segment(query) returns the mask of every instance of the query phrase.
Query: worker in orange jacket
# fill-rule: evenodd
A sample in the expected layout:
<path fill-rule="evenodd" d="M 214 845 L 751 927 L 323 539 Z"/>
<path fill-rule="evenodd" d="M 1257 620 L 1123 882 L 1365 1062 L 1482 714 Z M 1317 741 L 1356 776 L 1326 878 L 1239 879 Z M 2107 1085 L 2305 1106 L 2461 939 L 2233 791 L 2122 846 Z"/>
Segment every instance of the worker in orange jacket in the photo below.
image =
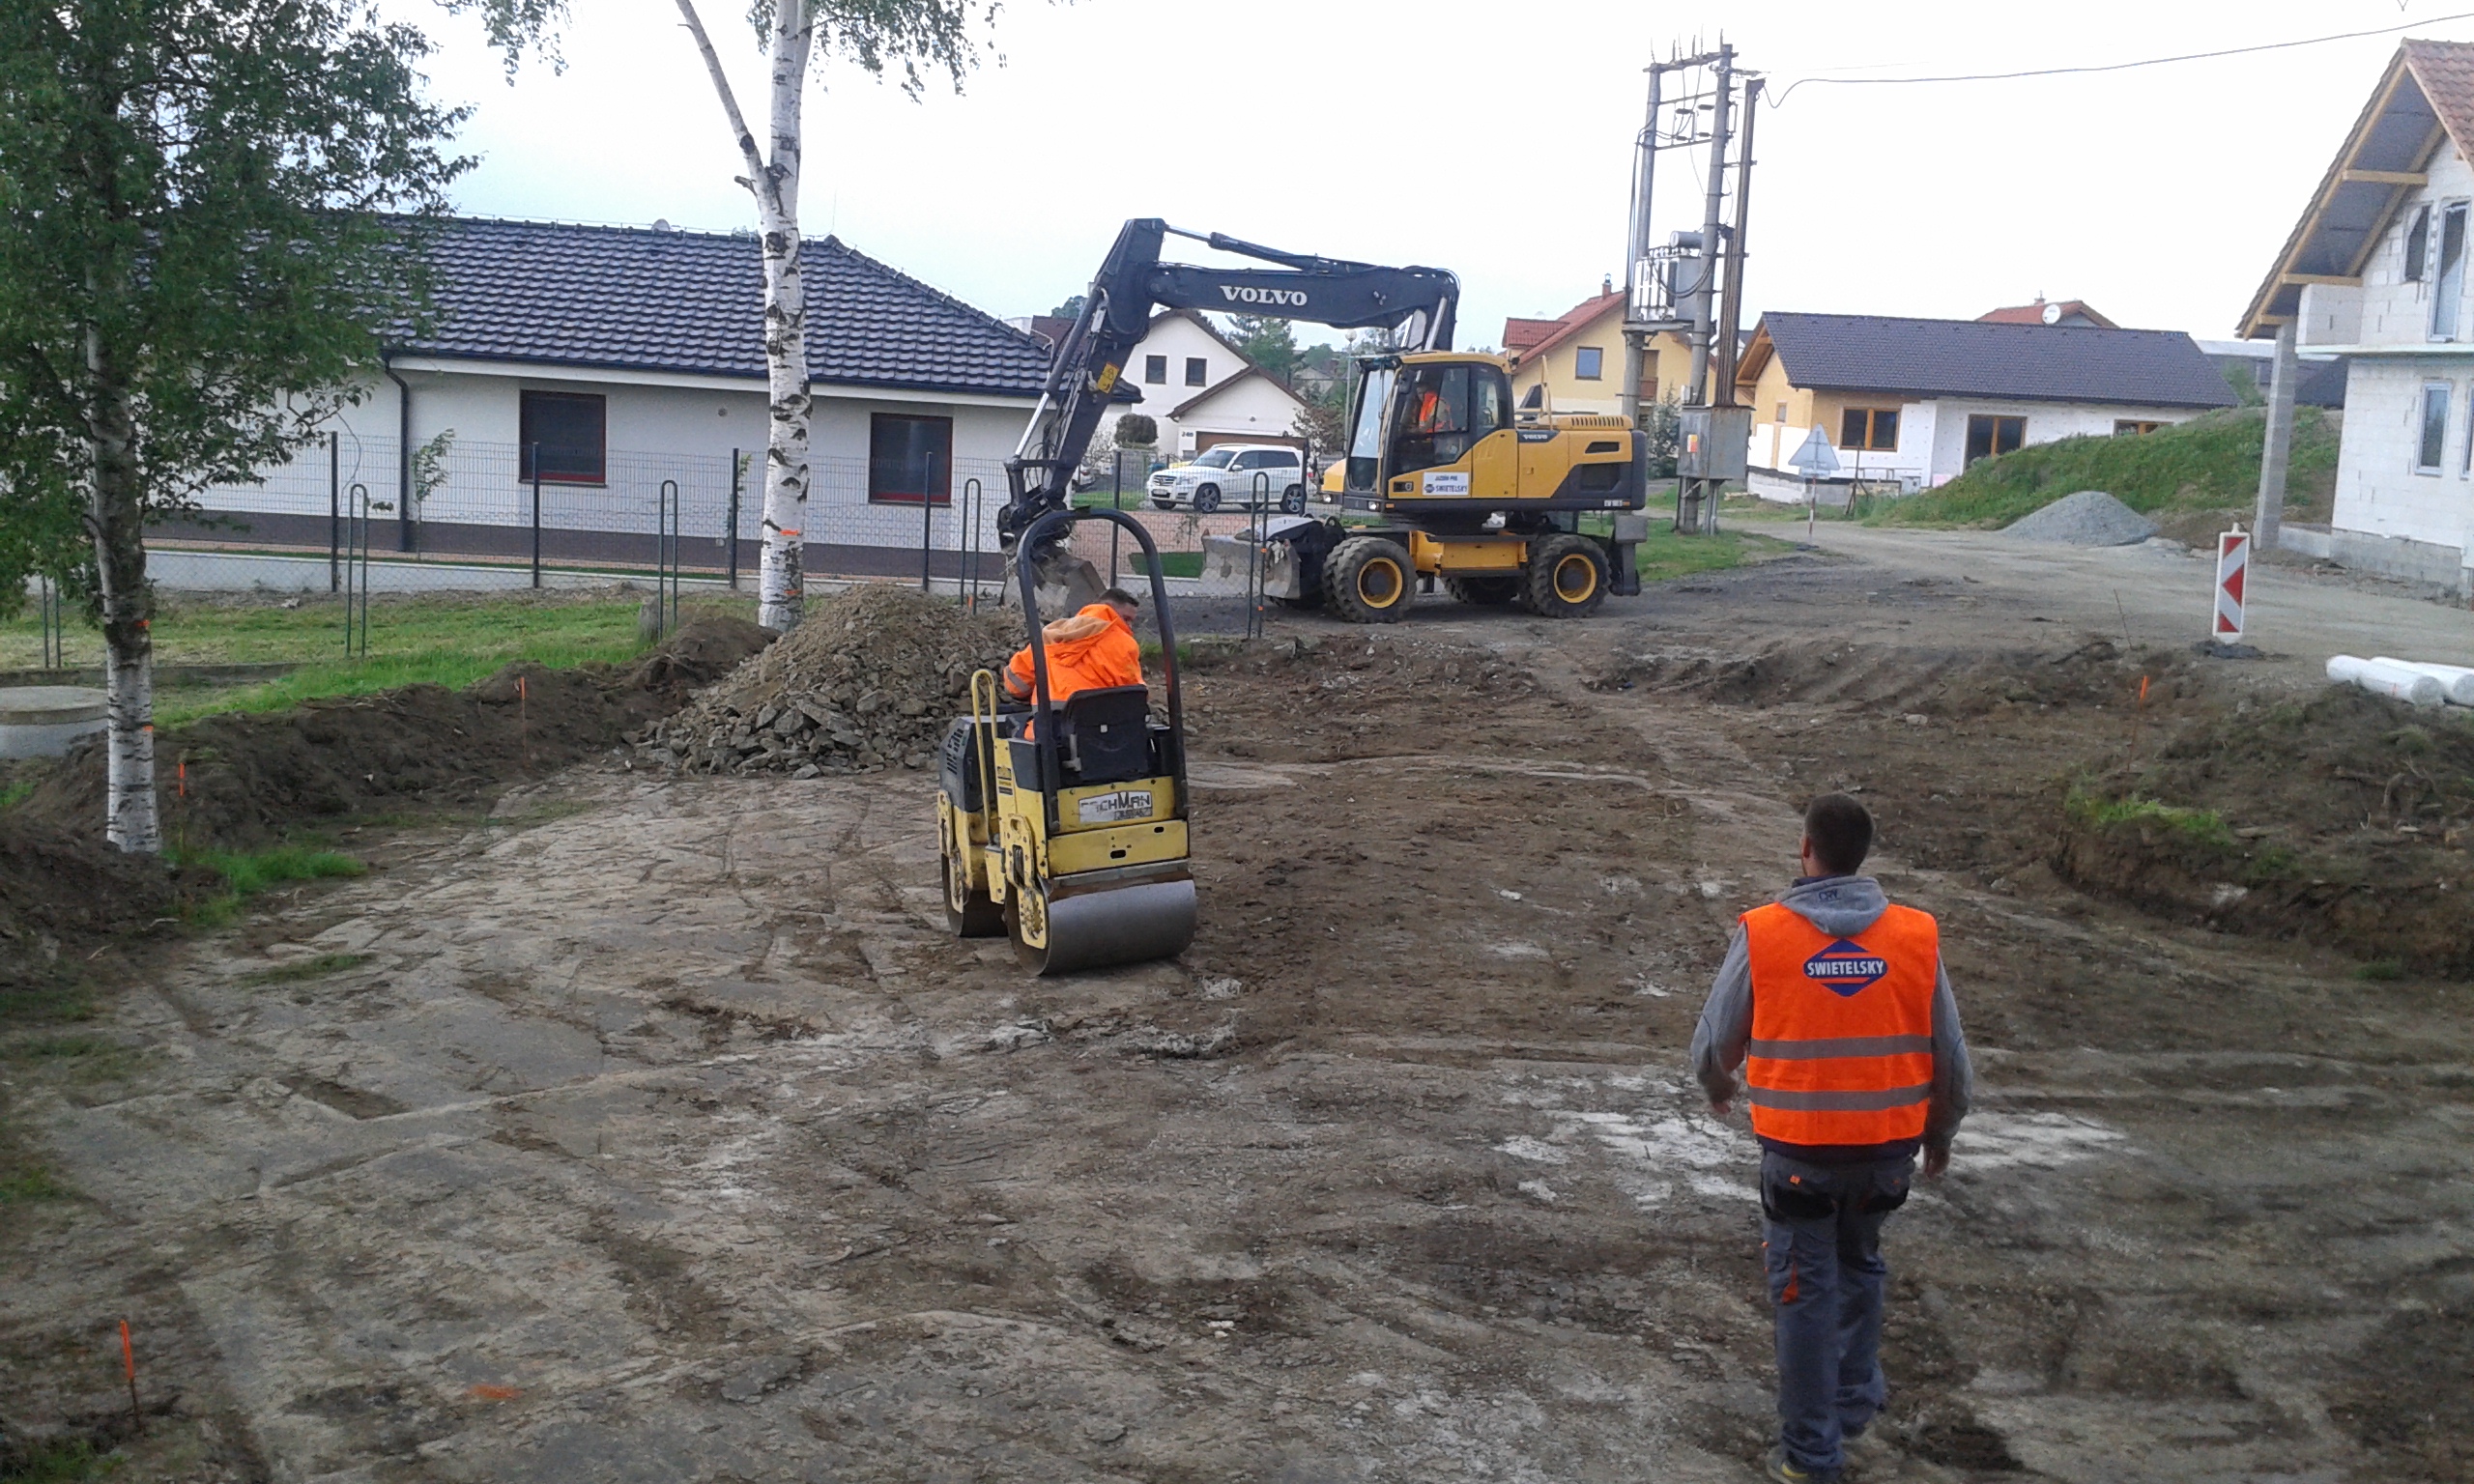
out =
<path fill-rule="evenodd" d="M 1802 874 L 1777 901 L 1745 913 L 1721 965 L 1691 1046 L 1692 1066 L 1716 1116 L 1729 1115 L 1742 1066 L 1752 1128 L 1763 1149 L 1760 1190 L 1779 1385 L 1780 1441 L 1767 1459 L 1767 1477 L 1781 1484 L 1835 1481 L 1844 1466 L 1843 1442 L 1864 1431 L 1887 1398 L 1879 1357 L 1886 1270 L 1878 1242 L 1886 1216 L 1906 1201 L 1919 1150 L 1928 1179 L 1946 1169 L 1952 1137 L 1971 1099 L 1971 1068 L 1932 916 L 1888 902 L 1877 880 L 1856 874 L 1872 846 L 1874 822 L 1862 804 L 1847 794 L 1824 794 L 1807 807 L 1800 848 Z"/>
<path fill-rule="evenodd" d="M 1112 587 L 1074 615 L 1046 624 L 1042 630 L 1051 704 L 1060 706 L 1079 690 L 1144 684 L 1139 647 L 1131 626 L 1140 608 L 1137 600 L 1124 589 Z M 1008 693 L 1020 701 L 1033 699 L 1034 670 L 1030 648 L 1026 645 L 1011 658 L 1003 676 Z"/>

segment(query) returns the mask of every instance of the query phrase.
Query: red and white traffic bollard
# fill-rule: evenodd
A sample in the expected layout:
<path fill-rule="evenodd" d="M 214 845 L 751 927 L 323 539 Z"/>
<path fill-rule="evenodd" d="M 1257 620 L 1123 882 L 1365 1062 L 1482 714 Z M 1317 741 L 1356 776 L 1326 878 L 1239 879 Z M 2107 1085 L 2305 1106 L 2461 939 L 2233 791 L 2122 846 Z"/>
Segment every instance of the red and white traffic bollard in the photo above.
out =
<path fill-rule="evenodd" d="M 2251 536 L 2238 527 L 2220 535 L 2210 631 L 2212 639 L 2221 642 L 2239 641 L 2245 632 L 2245 597 Z"/>

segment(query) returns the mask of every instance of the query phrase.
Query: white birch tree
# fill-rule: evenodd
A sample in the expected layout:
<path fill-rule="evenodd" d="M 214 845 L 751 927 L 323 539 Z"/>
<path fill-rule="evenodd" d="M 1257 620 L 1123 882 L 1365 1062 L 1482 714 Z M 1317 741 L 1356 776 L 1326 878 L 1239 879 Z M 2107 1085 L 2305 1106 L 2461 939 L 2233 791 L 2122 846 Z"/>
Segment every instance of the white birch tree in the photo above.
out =
<path fill-rule="evenodd" d="M 694 0 L 676 1 L 718 97 L 746 174 L 737 179 L 756 199 L 763 268 L 763 342 L 767 366 L 770 416 L 762 531 L 759 622 L 784 632 L 798 622 L 803 603 L 802 545 L 812 480 L 807 300 L 801 250 L 800 191 L 804 163 L 804 102 L 810 67 L 824 57 L 842 56 L 879 77 L 889 65 L 899 66 L 906 94 L 919 95 L 922 66 L 947 72 L 957 89 L 977 56 L 969 33 L 973 18 L 992 24 L 998 6 L 964 0 L 759 0 L 750 13 L 766 53 L 766 131 L 762 141 L 751 128 Z"/>

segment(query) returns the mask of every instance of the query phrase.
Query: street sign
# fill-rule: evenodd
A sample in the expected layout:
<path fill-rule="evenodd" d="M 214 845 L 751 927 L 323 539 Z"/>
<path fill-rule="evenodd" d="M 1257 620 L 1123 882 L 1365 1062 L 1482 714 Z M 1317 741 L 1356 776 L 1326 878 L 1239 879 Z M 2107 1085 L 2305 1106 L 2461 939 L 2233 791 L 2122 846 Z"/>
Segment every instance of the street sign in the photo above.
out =
<path fill-rule="evenodd" d="M 1830 442 L 1821 426 L 1815 425 L 1810 430 L 1806 439 L 1788 461 L 1789 467 L 1803 474 L 1807 479 L 1826 477 L 1836 473 L 1840 466 Z"/>
<path fill-rule="evenodd" d="M 2217 640 L 2238 640 L 2244 635 L 2247 566 L 2251 536 L 2237 528 L 2220 535 L 2210 637 Z"/>

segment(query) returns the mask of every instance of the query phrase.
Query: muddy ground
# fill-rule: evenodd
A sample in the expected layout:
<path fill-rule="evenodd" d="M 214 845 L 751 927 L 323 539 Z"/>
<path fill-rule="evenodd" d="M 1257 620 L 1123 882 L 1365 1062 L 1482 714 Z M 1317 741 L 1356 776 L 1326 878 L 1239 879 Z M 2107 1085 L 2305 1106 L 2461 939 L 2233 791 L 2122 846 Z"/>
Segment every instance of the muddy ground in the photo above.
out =
<path fill-rule="evenodd" d="M 123 1477 L 221 1479 L 1747 1479 L 1772 1424 L 1748 1133 L 1710 1117 L 1683 1077 L 1683 1052 L 1731 920 L 1790 873 L 1797 805 L 1822 786 L 1861 787 L 1884 820 L 1878 871 L 1897 896 L 1939 913 L 1983 1083 L 1951 1171 L 1891 1224 L 1890 1415 L 1855 1452 L 1858 1480 L 2459 1480 L 2474 1470 L 2474 1071 L 2466 983 L 2195 916 L 2115 881 L 2070 879 L 2068 793 L 2088 778 L 2160 786 L 2132 749 L 2316 695 L 2300 639 L 2251 666 L 2192 658 L 2126 564 L 2120 626 L 2087 620 L 2084 573 L 2043 587 L 1968 554 L 1921 545 L 1806 557 L 1686 585 L 1585 624 L 1555 626 L 1436 604 L 1380 634 L 1280 619 L 1320 650 L 1215 664 L 1191 677 L 1203 936 L 1182 960 L 1047 983 L 1022 979 L 1003 947 L 944 936 L 924 783 L 907 777 L 676 780 L 586 766 L 505 794 L 486 825 L 387 835 L 366 879 L 305 889 L 112 995 L 99 1052 L 5 1064 L 73 1199 L 7 1205 L 0 1418 L 121 1441 L 117 1320 L 135 1324 L 150 1422 Z M 1987 619 L 1987 602 L 2050 610 L 2045 627 Z M 2386 597 L 2400 626 L 2452 621 Z"/>

